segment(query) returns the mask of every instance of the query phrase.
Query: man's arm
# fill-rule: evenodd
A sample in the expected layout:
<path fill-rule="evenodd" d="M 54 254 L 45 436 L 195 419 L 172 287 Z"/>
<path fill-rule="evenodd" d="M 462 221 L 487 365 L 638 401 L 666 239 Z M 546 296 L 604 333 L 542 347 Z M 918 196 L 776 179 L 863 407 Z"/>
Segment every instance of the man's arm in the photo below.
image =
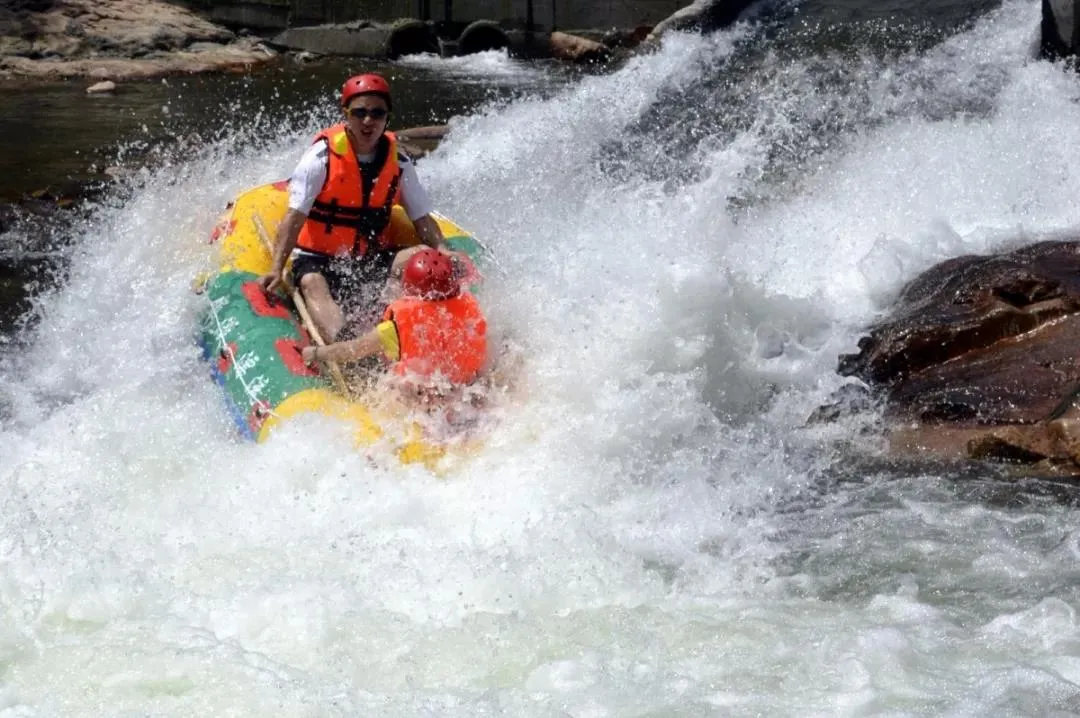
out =
<path fill-rule="evenodd" d="M 430 247 L 437 249 L 448 249 L 444 236 L 438 224 L 429 213 L 413 221 L 414 226 L 422 243 Z"/>
<path fill-rule="evenodd" d="M 289 179 L 288 188 L 289 195 L 288 210 L 282 221 L 278 226 L 273 250 L 271 271 L 260 279 L 266 291 L 274 291 L 281 283 L 281 275 L 291 253 L 295 247 L 301 230 L 315 200 L 326 180 L 328 148 L 327 143 L 322 141 L 312 144 L 301 158 Z"/>
<path fill-rule="evenodd" d="M 273 257 L 272 272 L 280 275 L 284 269 L 290 255 L 297 243 L 298 238 L 307 216 L 297 209 L 289 209 L 279 226 L 278 226 Z"/>
<path fill-rule="evenodd" d="M 342 362 L 355 361 L 380 353 L 383 349 L 383 340 L 377 327 L 355 340 L 339 342 L 323 346 L 307 346 L 302 349 L 302 356 L 305 362 L 310 364 L 316 361 Z"/>

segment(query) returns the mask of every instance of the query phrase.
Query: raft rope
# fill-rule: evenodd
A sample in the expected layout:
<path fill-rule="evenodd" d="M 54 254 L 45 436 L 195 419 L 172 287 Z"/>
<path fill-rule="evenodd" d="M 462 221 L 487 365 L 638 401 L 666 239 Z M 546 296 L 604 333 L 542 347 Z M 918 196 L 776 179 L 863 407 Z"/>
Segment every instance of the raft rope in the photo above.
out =
<path fill-rule="evenodd" d="M 249 385 L 241 371 L 236 371 L 235 374 L 240 383 L 249 402 L 249 407 L 265 416 L 274 416 L 281 419 L 270 407 L 262 405 L 262 401 Z M 214 300 L 210 298 L 210 312 L 214 319 L 218 339 L 220 347 L 219 352 L 226 352 L 233 366 L 238 366 L 236 356 L 226 339 L 224 331 L 215 306 Z"/>

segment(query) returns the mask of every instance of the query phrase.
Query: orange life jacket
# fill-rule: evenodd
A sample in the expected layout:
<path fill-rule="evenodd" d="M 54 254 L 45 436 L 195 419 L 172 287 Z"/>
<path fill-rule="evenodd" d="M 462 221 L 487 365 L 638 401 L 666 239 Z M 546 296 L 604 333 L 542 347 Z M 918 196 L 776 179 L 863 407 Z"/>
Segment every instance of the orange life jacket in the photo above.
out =
<path fill-rule="evenodd" d="M 385 132 L 377 146 L 374 166 L 379 168 L 377 176 L 370 183 L 370 193 L 365 197 L 364 174 L 349 141 L 345 124 L 340 124 L 323 130 L 315 137 L 315 142 L 324 140 L 328 143 L 327 164 L 327 178 L 308 215 L 297 240 L 297 246 L 308 251 L 335 256 L 365 256 L 374 241 L 379 248 L 387 248 L 392 205 L 400 202 L 401 192 L 397 142 L 393 133 Z"/>
<path fill-rule="evenodd" d="M 399 346 L 399 358 L 393 369 L 398 374 L 414 373 L 424 376 L 441 374 L 455 384 L 466 384 L 472 382 L 486 362 L 487 354 L 486 321 L 475 297 L 465 292 L 448 300 L 430 301 L 412 297 L 397 300 L 388 307 L 384 315 L 384 321 L 393 321 L 397 329 Z"/>

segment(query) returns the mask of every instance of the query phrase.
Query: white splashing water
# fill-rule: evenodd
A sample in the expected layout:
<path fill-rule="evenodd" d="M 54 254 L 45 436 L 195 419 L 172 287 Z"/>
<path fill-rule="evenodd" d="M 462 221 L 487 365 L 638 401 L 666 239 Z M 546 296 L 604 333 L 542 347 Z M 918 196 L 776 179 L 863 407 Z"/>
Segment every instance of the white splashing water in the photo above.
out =
<path fill-rule="evenodd" d="M 733 216 L 726 204 L 762 164 L 778 120 L 758 124 L 729 140 L 704 143 L 697 159 L 710 171 L 674 193 L 665 182 L 609 176 L 596 160 L 607 138 L 625 132 L 658 97 L 717 69 L 733 39 L 673 36 L 658 54 L 638 58 L 611 76 L 588 78 L 546 100 L 524 100 L 456 121 L 450 138 L 421 168 L 440 207 L 494 245 L 501 268 L 487 288 L 493 324 L 527 350 L 523 396 L 507 407 L 483 454 L 447 479 L 354 454 L 335 425 L 299 420 L 262 447 L 236 442 L 193 340 L 200 305 L 188 282 L 210 260 L 204 240 L 225 200 L 243 188 L 287 174 L 307 134 L 198 150 L 81 224 L 70 279 L 41 303 L 42 327 L 3 378 L 13 415 L 0 432 L 0 716 L 203 715 L 283 716 L 978 715 L 1069 714 L 1080 701 L 1080 636 L 1076 620 L 1080 523 L 1068 509 L 1049 504 L 1013 510 L 968 500 L 934 477 L 876 479 L 809 492 L 836 455 L 802 420 L 837 384 L 835 360 L 906 279 L 945 256 L 987 250 L 1080 225 L 1080 178 L 1066 159 L 1080 140 L 1077 79 L 1028 55 L 1038 7 L 1014 2 L 927 55 L 867 69 L 883 118 L 807 169 L 788 192 Z M 957 87 L 978 95 L 973 78 L 992 77 L 989 114 L 926 119 L 917 85 L 899 75 L 956 76 Z M 756 89 L 783 109 L 783 83 Z"/>
<path fill-rule="evenodd" d="M 542 69 L 526 61 L 510 57 L 507 49 L 484 51 L 456 57 L 443 58 L 437 55 L 426 53 L 404 56 L 398 61 L 401 66 L 428 69 L 461 82 L 481 82 L 488 84 L 495 80 L 511 80 L 520 85 L 530 81 L 543 82 L 547 77 L 547 73 Z"/>

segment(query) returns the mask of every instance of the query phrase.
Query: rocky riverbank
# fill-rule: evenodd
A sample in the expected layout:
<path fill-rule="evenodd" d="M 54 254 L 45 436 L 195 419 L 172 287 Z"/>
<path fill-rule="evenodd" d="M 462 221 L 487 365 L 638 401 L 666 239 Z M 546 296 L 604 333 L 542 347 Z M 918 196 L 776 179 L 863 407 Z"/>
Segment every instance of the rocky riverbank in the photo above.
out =
<path fill-rule="evenodd" d="M 0 77 L 56 78 L 83 77 L 99 80 L 121 81 L 179 74 L 189 74 L 210 71 L 241 71 L 272 59 L 277 54 L 254 36 L 241 36 L 184 8 L 157 0 L 12 0 L 0 7 Z"/>
<path fill-rule="evenodd" d="M 605 62 L 626 53 L 648 37 L 647 47 L 653 46 L 663 32 L 672 29 L 709 31 L 732 24 L 749 4 L 751 0 L 698 0 L 656 23 L 657 8 L 641 6 L 633 12 L 641 16 L 631 27 L 614 28 L 604 14 L 587 16 L 608 28 L 604 30 L 583 30 L 576 34 L 526 25 L 535 29 L 523 30 L 515 17 L 448 22 L 402 18 L 391 20 L 377 18 L 327 25 L 294 24 L 291 11 L 285 17 L 286 28 L 272 31 L 264 41 L 233 21 L 227 28 L 189 8 L 163 0 L 9 0 L 0 7 L 0 77 L 55 78 L 83 77 L 103 81 L 121 81 L 213 71 L 243 71 L 273 58 L 281 51 L 393 59 L 402 55 L 425 52 L 453 55 L 507 47 L 519 56 L 551 56 L 571 62 Z"/>

